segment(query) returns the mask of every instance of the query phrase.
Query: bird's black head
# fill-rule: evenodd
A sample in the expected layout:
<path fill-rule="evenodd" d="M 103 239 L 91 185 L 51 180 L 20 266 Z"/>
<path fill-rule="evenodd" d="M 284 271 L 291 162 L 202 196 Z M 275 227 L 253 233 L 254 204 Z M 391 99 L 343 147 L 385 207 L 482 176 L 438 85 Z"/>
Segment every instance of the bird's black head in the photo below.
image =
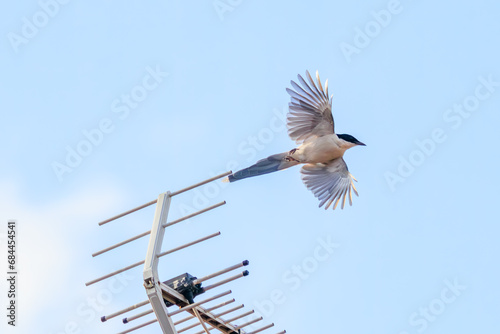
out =
<path fill-rule="evenodd" d="M 347 134 L 338 134 L 337 136 L 342 139 L 348 142 L 352 143 L 356 145 L 366 146 L 365 144 L 361 142 L 351 135 Z"/>

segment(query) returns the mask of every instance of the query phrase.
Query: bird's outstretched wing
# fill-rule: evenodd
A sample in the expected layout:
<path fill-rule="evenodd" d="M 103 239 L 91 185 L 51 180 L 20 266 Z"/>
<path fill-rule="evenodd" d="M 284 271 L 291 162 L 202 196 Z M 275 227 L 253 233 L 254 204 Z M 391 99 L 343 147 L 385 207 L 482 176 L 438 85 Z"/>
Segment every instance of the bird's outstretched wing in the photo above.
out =
<path fill-rule="evenodd" d="M 334 210 L 342 198 L 341 208 L 344 208 L 346 197 L 348 197 L 350 206 L 352 203 L 352 190 L 357 196 L 358 194 L 353 182 L 355 179 L 349 172 L 346 164 L 342 157 L 330 161 L 328 164 L 308 164 L 303 166 L 301 170 L 302 179 L 307 188 L 312 191 L 315 196 L 320 200 L 319 207 L 323 206 L 326 202 L 325 210 L 335 201 L 333 208 Z"/>
<path fill-rule="evenodd" d="M 310 85 L 304 80 L 300 74 L 298 76 L 299 81 L 302 85 L 302 87 L 293 81 L 290 82 L 294 90 L 286 88 L 291 97 L 291 101 L 289 104 L 289 112 L 287 116 L 287 124 L 289 137 L 298 143 L 300 143 L 312 136 L 320 137 L 326 135 L 334 133 L 334 122 L 331 110 L 331 100 L 328 96 L 328 79 L 325 83 L 325 91 L 322 87 L 318 72 L 316 72 L 317 86 L 308 71 L 305 72 L 309 81 Z"/>

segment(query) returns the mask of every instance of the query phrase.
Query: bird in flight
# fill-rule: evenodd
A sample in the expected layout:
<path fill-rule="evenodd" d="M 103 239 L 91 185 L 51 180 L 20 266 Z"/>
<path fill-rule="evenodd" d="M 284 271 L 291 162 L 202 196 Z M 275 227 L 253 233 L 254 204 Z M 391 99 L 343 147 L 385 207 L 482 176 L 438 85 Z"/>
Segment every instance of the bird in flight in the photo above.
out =
<path fill-rule="evenodd" d="M 349 171 L 343 157 L 346 150 L 359 145 L 366 146 L 351 135 L 335 133 L 332 111 L 332 96 L 328 97 L 328 80 L 326 80 L 324 90 L 321 83 L 318 72 L 316 72 L 316 84 L 307 70 L 306 74 L 309 84 L 299 73 L 298 80 L 302 86 L 291 80 L 292 89 L 285 89 L 291 97 L 287 119 L 288 134 L 299 146 L 287 152 L 276 154 L 261 160 L 249 167 L 238 171 L 228 176 L 224 181 L 232 182 L 246 178 L 265 174 L 288 168 L 302 163 L 301 178 L 306 186 L 320 202 L 319 207 L 324 206 L 327 210 L 334 202 L 333 209 L 340 203 L 343 210 L 347 198 L 352 206 L 352 190 L 357 196 L 358 194 L 353 181 L 357 181 Z"/>

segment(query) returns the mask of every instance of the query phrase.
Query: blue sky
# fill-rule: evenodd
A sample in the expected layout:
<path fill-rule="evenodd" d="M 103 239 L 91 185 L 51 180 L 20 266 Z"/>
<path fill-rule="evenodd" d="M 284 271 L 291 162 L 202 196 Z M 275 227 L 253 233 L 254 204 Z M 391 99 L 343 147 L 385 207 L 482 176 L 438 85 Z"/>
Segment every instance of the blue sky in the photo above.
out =
<path fill-rule="evenodd" d="M 264 324 L 275 322 L 275 333 L 285 328 L 288 333 L 382 333 L 386 334 L 498 332 L 498 251 L 496 215 L 498 154 L 500 93 L 499 2 L 482 0 L 473 2 L 387 1 L 328 2 L 205 1 L 201 3 L 162 1 L 139 3 L 40 0 L 8 3 L 1 12 L 0 97 L 2 103 L 0 185 L 1 241 L 5 252 L 6 221 L 18 220 L 19 264 L 19 326 L 13 330 L 3 319 L 0 327 L 14 333 L 111 333 L 127 328 L 117 319 L 101 325 L 99 317 L 145 299 L 141 269 L 134 269 L 116 280 L 85 287 L 86 281 L 145 258 L 147 238 L 95 259 L 89 254 L 151 228 L 154 207 L 99 228 L 96 222 L 154 199 L 167 190 L 173 191 L 225 171 L 245 167 L 266 156 L 295 148 L 282 123 L 289 99 L 285 89 L 297 74 L 318 70 L 323 81 L 328 78 L 337 133 L 349 133 L 368 145 L 350 150 L 344 155 L 360 195 L 345 210 L 319 210 L 317 200 L 302 184 L 298 168 L 226 185 L 219 182 L 173 198 L 170 220 L 226 199 L 228 205 L 168 229 L 164 250 L 220 230 L 221 236 L 161 260 L 159 276 L 166 279 L 187 272 L 199 277 L 249 258 L 251 275 L 230 285 L 235 299 L 265 316 Z M 159 325 L 150 325 L 139 333 L 159 333 Z M 6 294 L 2 291 L 2 305 L 7 305 Z"/>

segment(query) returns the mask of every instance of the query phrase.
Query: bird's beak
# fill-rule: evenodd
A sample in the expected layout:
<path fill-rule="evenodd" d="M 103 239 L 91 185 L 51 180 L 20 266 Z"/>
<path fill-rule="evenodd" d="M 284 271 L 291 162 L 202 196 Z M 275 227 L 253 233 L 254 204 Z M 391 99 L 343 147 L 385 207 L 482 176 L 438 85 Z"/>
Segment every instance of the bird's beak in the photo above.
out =
<path fill-rule="evenodd" d="M 357 144 L 358 145 L 362 146 L 366 146 L 367 145 L 363 143 L 358 141 Z"/>

